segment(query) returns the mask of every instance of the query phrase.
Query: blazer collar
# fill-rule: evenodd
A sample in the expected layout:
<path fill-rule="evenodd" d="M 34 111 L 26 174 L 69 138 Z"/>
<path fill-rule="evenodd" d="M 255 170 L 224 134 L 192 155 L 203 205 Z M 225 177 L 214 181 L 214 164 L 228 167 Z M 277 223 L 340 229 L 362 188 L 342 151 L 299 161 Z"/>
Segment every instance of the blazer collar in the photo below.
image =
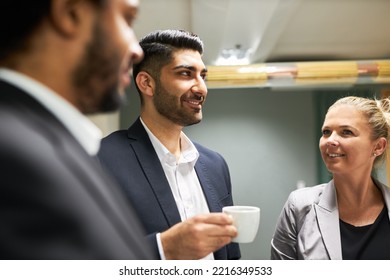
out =
<path fill-rule="evenodd" d="M 139 118 L 134 123 L 128 130 L 128 137 L 141 165 L 150 184 L 159 202 L 168 222 L 171 226 L 181 221 L 180 215 L 176 207 L 171 207 L 176 203 L 170 190 L 170 187 L 160 162 L 151 142 Z M 199 157 L 195 165 L 195 170 L 209 207 L 210 212 L 221 212 L 221 207 L 218 202 L 217 195 L 211 182 L 208 170 L 202 156 L 199 145 L 194 143 L 199 152 Z"/>
<path fill-rule="evenodd" d="M 210 180 L 209 175 L 206 164 L 203 160 L 201 153 L 200 153 L 197 161 L 195 165 L 195 170 L 197 174 L 198 178 L 206 199 L 210 212 L 221 212 L 221 207 L 218 202 L 218 197 L 216 193 L 215 192 L 215 186 L 213 186 Z"/>
<path fill-rule="evenodd" d="M 320 197 L 318 203 L 314 205 L 316 213 L 319 227 L 324 243 L 330 259 L 342 259 L 341 243 L 339 223 L 339 215 L 337 205 L 337 199 L 333 179 L 328 184 L 326 184 Z"/>
<path fill-rule="evenodd" d="M 383 184 L 379 181 L 374 178 L 373 179 L 375 184 L 378 186 L 381 191 L 383 195 L 384 201 L 387 208 L 389 220 L 390 220 L 390 188 Z"/>
<path fill-rule="evenodd" d="M 130 140 L 130 144 L 133 148 L 135 153 L 149 183 L 157 199 L 170 227 L 181 221 L 180 215 L 177 208 L 172 206 L 176 204 L 172 192 L 166 190 L 170 190 L 170 187 L 158 157 L 148 136 L 139 118 L 134 123 L 128 130 L 128 137 Z"/>
<path fill-rule="evenodd" d="M 341 245 L 341 241 L 339 223 L 339 215 L 337 203 L 337 199 L 336 192 L 333 180 L 331 180 L 325 187 L 319 201 L 315 206 L 316 213 L 320 230 L 322 234 L 325 245 L 329 255 L 330 259 L 342 259 Z M 390 220 L 390 189 L 385 185 L 373 178 L 375 184 L 378 186 L 382 193 L 387 207 L 388 215 Z"/>

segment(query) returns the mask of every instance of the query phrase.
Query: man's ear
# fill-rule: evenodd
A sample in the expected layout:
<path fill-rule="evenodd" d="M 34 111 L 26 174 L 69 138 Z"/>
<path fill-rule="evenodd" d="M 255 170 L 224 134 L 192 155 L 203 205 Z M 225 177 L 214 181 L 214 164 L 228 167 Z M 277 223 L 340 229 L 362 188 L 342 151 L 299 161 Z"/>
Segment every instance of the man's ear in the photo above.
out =
<path fill-rule="evenodd" d="M 87 2 L 89 1 L 71 0 L 53 0 L 52 3 L 50 15 L 50 19 L 55 29 L 63 35 L 68 37 L 74 36 L 80 29 L 80 23 L 82 19 L 88 17 L 88 12 L 92 12 L 92 5 Z M 89 9 L 89 11 L 86 10 Z"/>
<path fill-rule="evenodd" d="M 150 97 L 154 95 L 155 86 L 155 82 L 153 78 L 148 73 L 144 71 L 140 71 L 137 76 L 136 75 L 135 81 L 138 87 L 143 94 Z"/>

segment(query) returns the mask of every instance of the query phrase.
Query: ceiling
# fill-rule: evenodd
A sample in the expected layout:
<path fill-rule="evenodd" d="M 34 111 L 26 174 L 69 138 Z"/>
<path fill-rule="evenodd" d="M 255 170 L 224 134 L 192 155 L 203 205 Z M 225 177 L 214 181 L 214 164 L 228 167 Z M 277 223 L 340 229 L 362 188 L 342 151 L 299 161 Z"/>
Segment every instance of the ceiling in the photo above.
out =
<path fill-rule="evenodd" d="M 199 35 L 205 44 L 204 62 L 209 65 L 222 64 L 243 64 L 304 61 L 390 59 L 390 0 L 140 0 L 140 15 L 135 27 L 136 34 L 139 38 L 154 30 L 161 29 L 183 29 L 191 31 Z M 232 61 L 232 56 L 240 59 Z"/>

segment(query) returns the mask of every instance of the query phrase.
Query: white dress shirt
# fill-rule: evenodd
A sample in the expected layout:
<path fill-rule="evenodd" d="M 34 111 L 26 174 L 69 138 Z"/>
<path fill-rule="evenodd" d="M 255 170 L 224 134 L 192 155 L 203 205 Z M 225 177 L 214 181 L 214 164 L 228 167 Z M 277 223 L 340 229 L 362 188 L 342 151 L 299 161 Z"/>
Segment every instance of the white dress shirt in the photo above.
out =
<path fill-rule="evenodd" d="M 92 156 L 96 155 L 100 147 L 100 143 L 102 135 L 101 131 L 86 117 L 82 113 L 66 100 L 43 84 L 21 73 L 11 70 L 3 68 L 0 68 L 0 79 L 1 79 L 21 89 L 31 96 L 41 104 L 53 114 L 69 131 L 81 145 L 85 149 L 88 154 Z"/>
<path fill-rule="evenodd" d="M 141 121 L 148 135 L 160 161 L 171 189 L 182 221 L 184 221 L 196 215 L 201 214 L 210 213 L 206 200 L 194 167 L 199 155 L 199 154 L 196 148 L 189 138 L 181 131 L 181 154 L 178 160 L 152 133 L 141 119 Z M 161 244 L 160 233 L 157 236 L 157 242 L 159 247 L 161 259 L 165 259 L 164 252 Z M 213 254 L 211 253 L 203 259 L 214 259 Z"/>

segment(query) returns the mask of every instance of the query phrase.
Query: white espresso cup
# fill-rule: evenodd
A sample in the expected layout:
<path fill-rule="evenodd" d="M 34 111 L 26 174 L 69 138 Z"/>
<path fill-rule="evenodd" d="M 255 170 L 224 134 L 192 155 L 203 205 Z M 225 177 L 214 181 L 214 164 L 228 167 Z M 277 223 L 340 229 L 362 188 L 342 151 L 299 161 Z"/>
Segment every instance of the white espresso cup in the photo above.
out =
<path fill-rule="evenodd" d="M 222 208 L 222 212 L 230 215 L 233 219 L 233 224 L 237 229 L 238 233 L 236 237 L 232 239 L 233 242 L 242 243 L 248 243 L 253 242 L 256 236 L 258 229 L 260 221 L 260 208 L 252 206 L 227 206 Z"/>

